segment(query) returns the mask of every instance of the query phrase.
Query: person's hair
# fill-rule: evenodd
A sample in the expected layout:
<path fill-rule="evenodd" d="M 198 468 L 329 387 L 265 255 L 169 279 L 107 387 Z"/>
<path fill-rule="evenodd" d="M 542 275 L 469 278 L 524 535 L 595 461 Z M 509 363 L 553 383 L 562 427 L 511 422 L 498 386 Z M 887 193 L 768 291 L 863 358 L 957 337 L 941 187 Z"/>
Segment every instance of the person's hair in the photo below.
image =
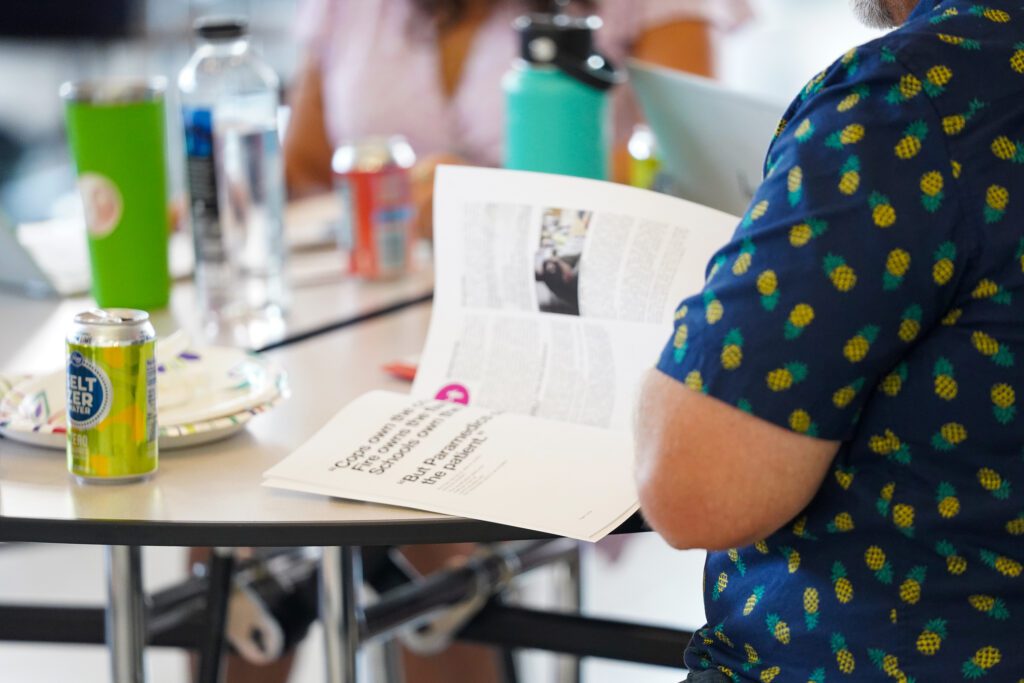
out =
<path fill-rule="evenodd" d="M 458 24 L 465 16 L 471 6 L 471 0 L 409 0 L 420 13 L 434 21 L 436 25 L 447 27 Z M 493 6 L 507 2 L 511 2 L 521 6 L 524 12 L 554 12 L 557 8 L 559 3 L 555 0 L 484 0 Z M 593 10 L 596 4 L 596 0 L 572 0 L 569 5 L 585 10 Z"/>

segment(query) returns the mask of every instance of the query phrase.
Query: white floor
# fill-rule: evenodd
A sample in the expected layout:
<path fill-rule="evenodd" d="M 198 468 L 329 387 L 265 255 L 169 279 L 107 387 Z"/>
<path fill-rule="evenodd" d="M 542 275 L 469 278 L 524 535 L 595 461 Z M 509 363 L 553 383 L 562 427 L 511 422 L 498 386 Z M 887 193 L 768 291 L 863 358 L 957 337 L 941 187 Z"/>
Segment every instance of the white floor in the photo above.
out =
<path fill-rule="evenodd" d="M 651 534 L 633 537 L 616 563 L 596 552 L 587 552 L 584 569 L 587 611 L 592 614 L 692 629 L 702 623 L 703 611 L 699 594 L 703 553 L 676 553 Z M 0 545 L 0 602 L 99 604 L 103 597 L 103 556 L 101 548 L 89 546 Z M 7 644 L 0 644 L 0 683 L 103 683 L 109 680 L 105 652 L 101 647 Z M 679 671 L 662 668 L 628 666 L 595 660 L 586 662 L 584 670 L 586 683 L 675 683 L 682 677 Z M 183 577 L 184 551 L 177 548 L 147 548 L 144 555 L 145 583 L 148 590 L 158 589 Z M 176 651 L 152 648 L 146 656 L 150 683 L 187 683 L 185 656 Z M 304 644 L 291 682 L 322 681 L 320 633 L 315 629 Z M 547 683 L 553 680 L 551 662 L 545 657 L 527 657 L 521 676 L 525 683 Z M 370 675 L 365 681 L 379 683 L 380 679 Z"/>

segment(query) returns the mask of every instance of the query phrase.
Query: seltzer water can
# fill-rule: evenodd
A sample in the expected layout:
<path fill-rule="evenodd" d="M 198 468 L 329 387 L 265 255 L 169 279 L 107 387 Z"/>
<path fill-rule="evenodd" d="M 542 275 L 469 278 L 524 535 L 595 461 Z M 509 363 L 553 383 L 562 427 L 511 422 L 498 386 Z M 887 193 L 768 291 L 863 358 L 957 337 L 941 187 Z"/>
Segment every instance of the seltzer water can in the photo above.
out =
<path fill-rule="evenodd" d="M 67 363 L 67 457 L 69 470 L 79 481 L 93 483 L 125 483 L 144 479 L 156 471 L 158 464 L 156 385 L 155 332 L 146 311 L 112 308 L 90 310 L 76 315 L 66 341 Z"/>
<path fill-rule="evenodd" d="M 415 209 L 413 201 L 410 171 L 415 162 L 415 153 L 403 136 L 365 138 L 355 143 L 342 145 L 335 152 L 332 159 L 334 182 L 342 204 L 339 246 L 349 252 L 349 269 L 352 274 L 371 280 L 397 279 L 408 271 Z"/>

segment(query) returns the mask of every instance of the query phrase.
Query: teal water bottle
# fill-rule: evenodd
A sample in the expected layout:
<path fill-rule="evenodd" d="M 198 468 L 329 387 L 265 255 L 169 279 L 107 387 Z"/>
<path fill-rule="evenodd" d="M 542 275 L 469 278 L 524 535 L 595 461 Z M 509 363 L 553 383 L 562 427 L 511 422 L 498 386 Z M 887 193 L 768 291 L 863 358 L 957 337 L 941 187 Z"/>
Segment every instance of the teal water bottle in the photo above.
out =
<path fill-rule="evenodd" d="M 610 89 L 622 80 L 622 76 L 609 61 L 594 50 L 594 33 L 602 24 L 598 17 L 577 18 L 562 14 L 532 14 L 518 18 L 513 24 L 520 37 L 520 55 L 502 81 L 506 99 L 505 168 L 571 175 L 605 180 L 609 177 L 611 144 Z"/>

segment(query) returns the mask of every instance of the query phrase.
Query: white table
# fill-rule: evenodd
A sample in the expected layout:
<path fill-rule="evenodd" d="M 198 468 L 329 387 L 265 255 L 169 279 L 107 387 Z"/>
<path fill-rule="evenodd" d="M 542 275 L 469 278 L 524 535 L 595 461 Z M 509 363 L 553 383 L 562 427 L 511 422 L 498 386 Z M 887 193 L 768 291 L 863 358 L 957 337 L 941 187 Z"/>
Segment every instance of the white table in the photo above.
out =
<path fill-rule="evenodd" d="M 266 353 L 288 371 L 293 397 L 280 406 L 254 419 L 243 434 L 229 440 L 162 456 L 159 473 L 150 481 L 116 488 L 79 485 L 67 475 L 64 454 L 0 440 L 0 541 L 107 544 L 110 593 L 108 632 L 116 683 L 144 680 L 142 665 L 143 630 L 139 627 L 142 611 L 138 546 L 150 545 L 225 546 L 324 546 L 321 607 L 327 630 L 327 673 L 330 682 L 354 682 L 356 604 L 352 598 L 358 569 L 351 548 L 360 546 L 537 538 L 536 532 L 435 514 L 261 488 L 261 473 L 301 444 L 347 402 L 371 388 L 403 389 L 407 386 L 381 372 L 381 364 L 420 351 L 431 312 L 427 306 L 416 307 Z M 63 333 L 74 313 L 88 306 L 86 301 L 40 302 L 0 294 L 0 373 L 48 371 L 63 364 Z M 294 316 L 318 316 L 333 299 L 327 292 L 298 296 Z M 395 289 L 343 283 L 339 285 L 358 304 Z M 191 320 L 178 304 L 156 318 L 163 331 L 176 320 Z"/>
<path fill-rule="evenodd" d="M 429 307 L 421 306 L 265 354 L 288 371 L 292 398 L 267 413 L 256 416 L 240 436 L 204 446 L 162 454 L 159 474 L 149 481 L 122 487 L 80 486 L 67 475 L 64 453 L 0 441 L 0 540 L 139 545 L 283 546 L 366 543 L 368 533 L 379 545 L 420 542 L 426 526 L 432 527 L 429 543 L 537 537 L 536 533 L 412 510 L 333 499 L 260 487 L 262 473 L 304 442 L 350 400 L 371 389 L 407 390 L 408 385 L 385 374 L 380 365 L 420 350 L 430 315 Z M 51 369 L 63 361 L 62 338 L 57 335 L 55 344 L 37 332 L 12 358 L 8 348 L 18 335 L 5 335 L 0 345 L 0 373 L 28 368 Z M 67 303 L 57 305 L 56 319 L 45 320 L 43 329 L 60 326 Z M 8 301 L 0 296 L 0 315 L 6 315 Z"/>
<path fill-rule="evenodd" d="M 286 276 L 290 286 L 291 304 L 282 320 L 262 325 L 253 325 L 230 338 L 212 338 L 209 330 L 204 327 L 197 309 L 197 294 L 191 281 L 175 282 L 169 307 L 153 313 L 152 318 L 159 336 L 182 328 L 196 338 L 254 350 L 285 340 L 327 328 L 357 316 L 426 297 L 433 291 L 433 274 L 424 256 L 418 259 L 415 271 L 401 281 L 367 282 L 347 276 L 341 253 L 333 250 L 318 250 L 290 254 Z M 59 349 L 74 314 L 94 306 L 94 301 L 88 296 L 59 299 L 34 299 L 0 289 L 0 315 L 12 321 L 0 335 L 0 372 L 13 368 L 26 372 L 55 367 L 48 356 L 37 353 L 36 344 Z M 33 364 L 39 361 L 43 363 L 39 368 Z"/>

